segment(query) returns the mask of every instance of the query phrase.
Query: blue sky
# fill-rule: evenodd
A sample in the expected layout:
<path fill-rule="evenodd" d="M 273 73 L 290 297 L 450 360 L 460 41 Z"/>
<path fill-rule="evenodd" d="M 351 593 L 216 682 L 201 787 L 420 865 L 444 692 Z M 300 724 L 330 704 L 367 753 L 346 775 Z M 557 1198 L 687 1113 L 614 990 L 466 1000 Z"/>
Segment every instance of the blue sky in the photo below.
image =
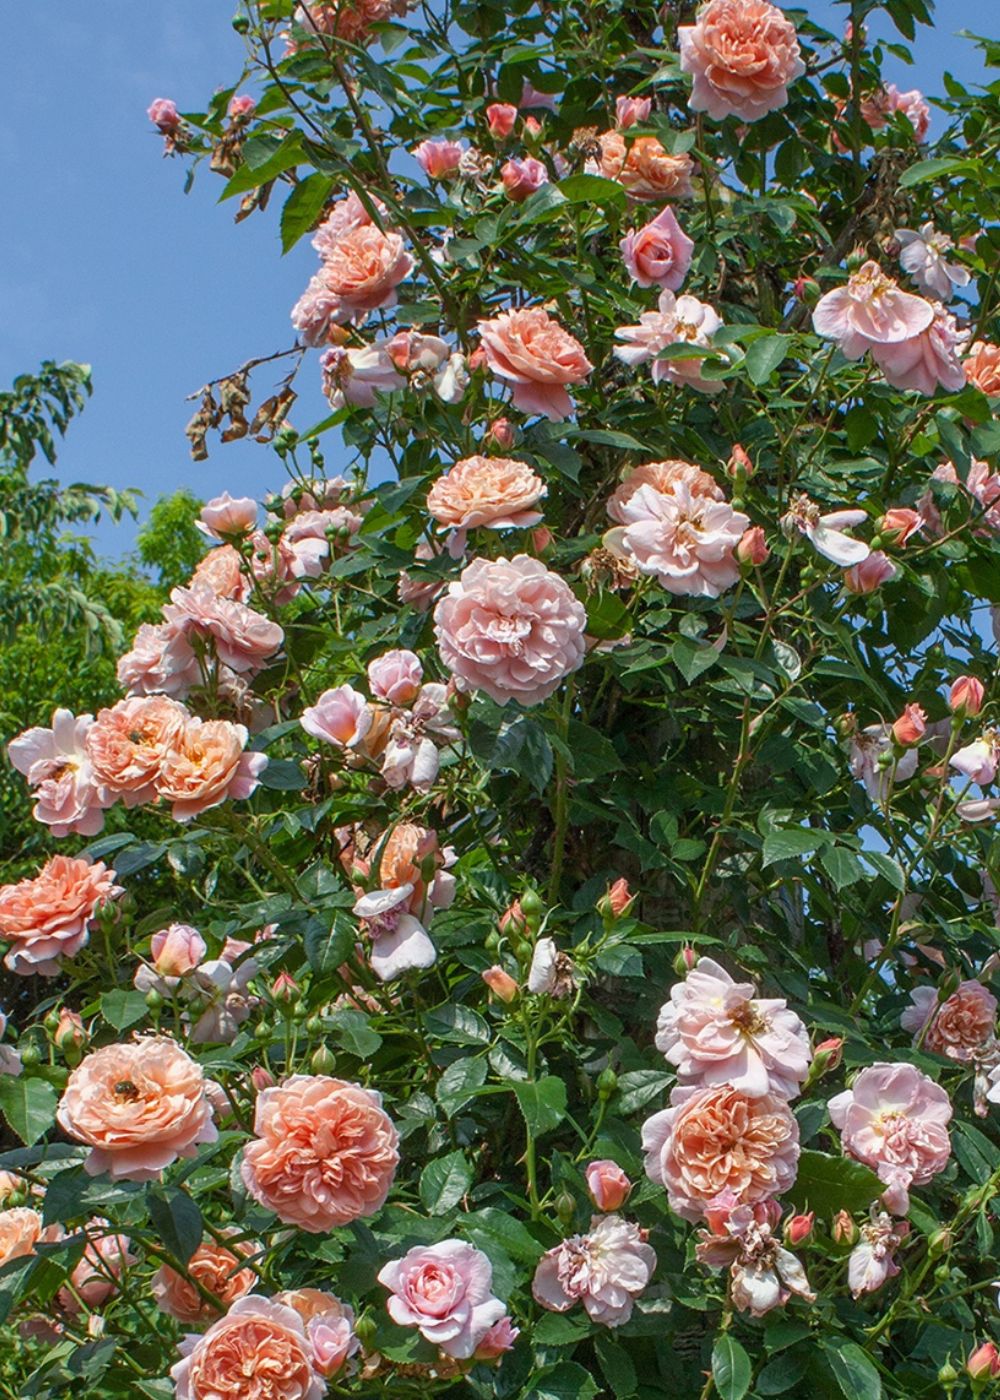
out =
<path fill-rule="evenodd" d="M 234 82 L 242 69 L 242 42 L 232 29 L 230 0 L 106 0 L 81 8 L 60 0 L 35 0 L 19 8 L 15 38 L 0 55 L 0 175 L 7 197 L 0 227 L 0 386 L 46 357 L 87 361 L 94 369 L 95 396 L 65 442 L 59 466 L 62 478 L 140 487 L 148 500 L 186 484 L 206 498 L 224 489 L 260 495 L 283 482 L 280 465 L 270 449 L 249 442 L 212 447 L 208 462 L 191 463 L 182 431 L 192 409 L 185 396 L 248 358 L 292 345 L 288 313 L 315 265 L 308 240 L 282 259 L 275 211 L 232 226 L 233 205 L 216 203 L 222 181 L 205 171 L 185 197 L 183 161 L 160 159 L 160 140 L 144 116 L 152 97 L 173 97 L 181 108 L 199 108 L 214 88 Z M 913 69 L 890 57 L 885 72 L 902 86 L 938 92 L 943 68 L 972 83 L 983 75 L 978 52 L 953 31 L 996 32 L 997 0 L 942 0 L 937 30 L 919 30 Z M 313 357 L 300 376 L 296 426 L 305 427 L 325 413 Z M 847 11 L 830 0 L 799 0 L 813 17 L 839 31 Z M 130 546 L 135 530 L 126 527 L 97 533 L 101 549 L 116 553 Z M 257 393 L 269 385 L 266 368 L 256 376 Z M 327 448 L 328 470 L 338 465 L 332 441 Z M 875 32 L 893 32 L 880 17 Z"/>

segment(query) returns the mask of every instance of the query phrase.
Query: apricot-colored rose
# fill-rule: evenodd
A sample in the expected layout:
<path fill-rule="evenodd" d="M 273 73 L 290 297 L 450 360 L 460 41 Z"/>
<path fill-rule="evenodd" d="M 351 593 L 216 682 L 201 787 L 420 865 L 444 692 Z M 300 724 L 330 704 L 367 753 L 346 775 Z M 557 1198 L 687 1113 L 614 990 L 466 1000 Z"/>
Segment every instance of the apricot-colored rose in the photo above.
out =
<path fill-rule="evenodd" d="M 190 719 L 183 727 L 173 745 L 162 758 L 156 793 L 172 804 L 172 814 L 176 820 L 185 821 L 226 800 L 239 800 L 249 797 L 258 785 L 259 775 L 268 762 L 265 754 L 244 752 L 249 735 L 245 726 L 221 720 Z"/>
<path fill-rule="evenodd" d="M 329 1076 L 294 1075 L 276 1088 L 264 1090 L 257 1098 L 254 1126 L 256 1137 L 245 1149 L 241 1175 L 250 1194 L 284 1222 L 313 1233 L 322 1233 L 378 1211 L 389 1193 L 399 1159 L 397 1130 L 381 1106 L 381 1095 Z"/>
<path fill-rule="evenodd" d="M 734 114 L 746 122 L 754 122 L 788 103 L 787 85 L 805 72 L 794 26 L 778 7 L 765 0 L 712 0 L 700 10 L 695 24 L 678 28 L 681 70 L 694 76 L 690 107 L 720 120 Z"/>
<path fill-rule="evenodd" d="M 972 346 L 969 354 L 963 363 L 966 380 L 991 397 L 1000 397 L 1000 346 L 978 340 Z"/>
<path fill-rule="evenodd" d="M 145 697 L 130 697 L 107 709 L 102 709 L 87 734 L 85 745 L 95 780 L 108 800 L 122 799 L 129 808 L 151 800 L 156 796 L 156 785 L 162 757 L 179 733 L 188 716 L 185 706 L 164 696 L 156 695 Z"/>
<path fill-rule="evenodd" d="M 59 972 L 59 958 L 74 956 L 86 943 L 89 929 L 100 905 L 119 896 L 124 891 L 114 883 L 115 872 L 102 863 L 56 855 L 32 878 L 0 887 L 0 937 L 11 944 L 4 961 L 9 970 L 19 974 L 53 976 Z"/>
<path fill-rule="evenodd" d="M 541 414 L 553 421 L 563 420 L 573 412 L 573 403 L 564 386 L 583 382 L 593 370 L 581 344 L 540 306 L 502 312 L 490 320 L 479 321 L 478 326 L 487 363 L 492 374 L 513 384 L 513 405 L 528 414 Z"/>
<path fill-rule="evenodd" d="M 163 615 L 167 622 L 181 628 L 190 636 L 211 638 L 218 660 L 237 672 L 256 671 L 282 646 L 284 636 L 282 628 L 262 614 L 234 599 L 220 596 L 204 583 L 172 590 L 169 604 L 164 607 Z"/>
<path fill-rule="evenodd" d="M 31 1254 L 42 1233 L 42 1217 L 38 1212 L 27 1207 L 16 1207 L 0 1212 L 0 1267 L 13 1259 Z"/>
<path fill-rule="evenodd" d="M 194 1157 L 198 1145 L 215 1141 L 217 1135 L 201 1069 L 170 1037 L 141 1038 L 129 1043 L 108 1045 L 86 1056 L 69 1077 L 57 1111 L 57 1120 L 67 1135 L 93 1148 L 84 1166 L 91 1176 L 105 1171 L 114 1179 L 145 1181 L 157 1178 L 161 1170 L 179 1157 Z"/>
<path fill-rule="evenodd" d="M 641 486 L 651 486 L 662 494 L 671 494 L 679 481 L 685 483 L 693 496 L 703 496 L 718 500 L 724 500 L 724 492 L 710 475 L 694 464 L 678 460 L 669 460 L 645 464 L 633 469 L 608 499 L 607 514 L 620 525 L 625 523 L 623 508 Z"/>
<path fill-rule="evenodd" d="M 256 1271 L 245 1265 L 244 1260 L 260 1251 L 261 1247 L 256 1241 L 233 1241 L 230 1246 L 207 1238 L 191 1256 L 187 1264 L 187 1273 L 222 1302 L 223 1312 L 234 1302 L 251 1291 L 257 1281 Z M 202 1296 L 194 1284 L 167 1265 L 163 1265 L 154 1276 L 150 1287 L 160 1309 L 182 1323 L 196 1325 L 211 1321 L 220 1316 L 220 1309 Z"/>
<path fill-rule="evenodd" d="M 293 1309 L 304 1323 L 311 1347 L 314 1365 L 325 1378 L 331 1378 L 341 1369 L 348 1358 L 358 1350 L 360 1343 L 354 1332 L 354 1311 L 333 1294 L 310 1288 L 302 1288 L 276 1294 L 274 1301 Z"/>
<path fill-rule="evenodd" d="M 246 602 L 251 590 L 249 579 L 243 570 L 243 562 L 239 551 L 231 544 L 223 544 L 212 549 L 200 560 L 191 577 L 191 587 L 201 584 L 208 586 L 218 597 L 234 599 L 240 602 Z"/>
<path fill-rule="evenodd" d="M 539 523 L 543 514 L 532 507 L 547 494 L 547 488 L 537 474 L 524 462 L 501 457 L 492 458 L 476 455 L 456 462 L 449 472 L 438 479 L 428 492 L 427 509 L 439 524 L 460 530 L 482 527 L 497 528 L 526 527 Z"/>
<path fill-rule="evenodd" d="M 633 142 L 616 177 L 634 200 L 655 201 L 665 198 L 690 198 L 693 193 L 691 178 L 693 167 L 692 159 L 686 152 L 674 155 L 668 154 L 656 137 L 639 137 Z"/>
<path fill-rule="evenodd" d="M 320 272 L 315 276 L 303 301 L 312 293 L 318 302 L 324 303 L 328 322 L 343 324 L 378 308 L 395 305 L 397 285 L 410 273 L 414 260 L 405 250 L 403 237 L 392 229 L 385 232 L 370 224 L 352 230 L 330 248 Z"/>
<path fill-rule="evenodd" d="M 227 1314 L 200 1336 L 190 1336 L 180 1348 L 187 1355 L 170 1370 L 176 1386 L 176 1400 L 322 1400 L 326 1387 L 315 1365 L 304 1325 L 295 1310 L 271 1300 L 253 1295 L 236 1300 Z"/>

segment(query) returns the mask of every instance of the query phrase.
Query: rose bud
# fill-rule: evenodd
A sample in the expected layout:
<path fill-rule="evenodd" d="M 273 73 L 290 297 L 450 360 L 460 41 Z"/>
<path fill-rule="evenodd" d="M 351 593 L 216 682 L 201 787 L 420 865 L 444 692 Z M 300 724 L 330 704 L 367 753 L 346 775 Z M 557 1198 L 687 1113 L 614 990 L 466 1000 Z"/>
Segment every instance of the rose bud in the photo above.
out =
<path fill-rule="evenodd" d="M 896 508 L 887 512 L 879 521 L 876 528 L 878 532 L 899 547 L 904 547 L 911 536 L 921 531 L 925 523 L 924 517 L 916 511 L 906 508 Z"/>
<path fill-rule="evenodd" d="M 980 1345 L 969 1357 L 966 1364 L 966 1370 L 970 1377 L 976 1380 L 1000 1377 L 1000 1353 L 993 1341 L 987 1341 Z"/>
<path fill-rule="evenodd" d="M 838 1068 L 842 1060 L 842 1054 L 844 1041 L 842 1037 L 829 1037 L 821 1042 L 815 1047 L 809 1071 L 804 1087 L 810 1085 L 825 1074 Z"/>
<path fill-rule="evenodd" d="M 553 541 L 554 537 L 551 531 L 545 526 L 539 526 L 531 531 L 531 536 L 532 546 L 536 554 L 540 554 L 544 552 Z"/>
<path fill-rule="evenodd" d="M 620 1166 L 612 1160 L 602 1159 L 591 1162 L 585 1170 L 585 1177 L 589 1193 L 597 1209 L 604 1212 L 615 1212 L 623 1206 L 632 1191 L 632 1182 Z"/>
<path fill-rule="evenodd" d="M 271 999 L 277 1004 L 289 1008 L 298 998 L 300 989 L 294 979 L 287 972 L 281 971 L 275 979 L 271 989 Z"/>
<path fill-rule="evenodd" d="M 623 95 L 616 98 L 616 121 L 619 129 L 624 130 L 636 124 L 645 122 L 649 116 L 652 105 L 652 99 L 633 97 Z"/>
<path fill-rule="evenodd" d="M 59 1014 L 59 1020 L 53 1036 L 53 1043 L 70 1064 L 75 1066 L 88 1042 L 88 1038 L 79 1013 L 62 1007 Z"/>
<path fill-rule="evenodd" d="M 526 140 L 534 140 L 542 134 L 543 128 L 541 123 L 533 116 L 529 116 L 524 120 L 523 129 L 523 135 Z"/>
<path fill-rule="evenodd" d="M 743 533 L 736 547 L 736 557 L 741 564 L 750 566 L 759 567 L 766 563 L 770 556 L 770 550 L 767 544 L 763 528 L 759 526 L 752 526 Z"/>
<path fill-rule="evenodd" d="M 630 891 L 627 880 L 622 876 L 610 886 L 605 895 L 598 902 L 597 909 L 604 919 L 610 922 L 625 915 L 631 908 L 637 897 Z"/>
<path fill-rule="evenodd" d="M 519 989 L 517 982 L 501 965 L 495 965 L 483 971 L 481 975 L 483 980 L 491 991 L 503 1001 L 510 1004 L 517 997 Z"/>
<path fill-rule="evenodd" d="M 857 1242 L 860 1233 L 856 1224 L 849 1213 L 845 1210 L 840 1210 L 835 1215 L 832 1223 L 831 1234 L 833 1241 L 839 1245 L 852 1246 Z"/>
<path fill-rule="evenodd" d="M 514 446 L 515 440 L 515 429 L 507 418 L 501 416 L 490 425 L 484 437 L 484 445 L 503 450 L 508 450 Z"/>
<path fill-rule="evenodd" d="M 468 358 L 468 368 L 471 373 L 485 368 L 487 364 L 487 360 L 486 353 L 482 346 L 478 346 Z"/>
<path fill-rule="evenodd" d="M 486 117 L 491 135 L 498 140 L 506 139 L 512 134 L 518 115 L 518 110 L 514 105 L 503 103 L 496 103 L 486 107 Z"/>
<path fill-rule="evenodd" d="M 745 480 L 754 474 L 754 466 L 749 456 L 743 447 L 739 443 L 732 445 L 731 454 L 726 466 L 726 473 L 732 480 Z"/>
<path fill-rule="evenodd" d="M 906 746 L 918 743 L 926 731 L 926 714 L 919 705 L 911 703 L 905 706 L 903 713 L 892 725 L 892 731 L 895 741 L 902 746 Z"/>
<path fill-rule="evenodd" d="M 498 925 L 500 932 L 512 936 L 524 934 L 527 926 L 520 900 L 516 898 L 499 918 Z"/>
<path fill-rule="evenodd" d="M 473 1354 L 473 1359 L 480 1362 L 494 1360 L 512 1349 L 520 1333 L 518 1328 L 511 1323 L 509 1316 L 505 1316 L 492 1326 L 482 1339 Z"/>
<path fill-rule="evenodd" d="M 207 950 L 204 940 L 196 929 L 184 924 L 174 924 L 154 934 L 151 940 L 151 956 L 155 971 L 162 977 L 180 977 L 196 969 L 204 957 Z"/>
<path fill-rule="evenodd" d="M 892 581 L 897 576 L 897 567 L 882 551 L 873 551 L 864 561 L 846 570 L 843 577 L 844 586 L 851 593 L 862 595 L 874 592 L 884 583 Z"/>
<path fill-rule="evenodd" d="M 972 676 L 961 676 L 952 684 L 949 695 L 949 706 L 954 714 L 964 716 L 974 716 L 980 713 L 985 693 L 983 684 Z"/>
<path fill-rule="evenodd" d="M 696 964 L 698 956 L 691 945 L 685 944 L 675 957 L 673 961 L 673 970 L 680 976 L 686 976 Z"/>
<path fill-rule="evenodd" d="M 813 307 L 819 299 L 820 293 L 819 284 L 812 278 L 801 274 L 793 283 L 793 289 L 796 299 Z"/>
<path fill-rule="evenodd" d="M 270 1071 L 265 1066 L 256 1066 L 251 1073 L 251 1082 L 258 1093 L 268 1088 L 274 1087 L 276 1081 Z"/>
<path fill-rule="evenodd" d="M 811 1211 L 806 1213 L 793 1216 L 786 1221 L 783 1232 L 785 1243 L 791 1247 L 799 1246 L 808 1240 L 812 1233 L 815 1219 L 815 1213 Z"/>

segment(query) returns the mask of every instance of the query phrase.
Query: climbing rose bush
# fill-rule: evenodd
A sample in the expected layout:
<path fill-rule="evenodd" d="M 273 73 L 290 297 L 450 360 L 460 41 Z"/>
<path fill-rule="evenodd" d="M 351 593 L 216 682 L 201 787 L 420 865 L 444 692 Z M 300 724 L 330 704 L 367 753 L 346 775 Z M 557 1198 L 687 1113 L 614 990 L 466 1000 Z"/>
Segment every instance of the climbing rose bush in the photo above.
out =
<path fill-rule="evenodd" d="M 940 98 L 894 83 L 927 0 L 852 0 L 833 33 L 814 11 L 753 0 L 618 5 L 243 0 L 234 19 L 233 85 L 153 100 L 148 116 L 172 160 L 222 184 L 222 211 L 273 222 L 302 279 L 285 343 L 248 345 L 246 363 L 201 390 L 188 434 L 196 460 L 235 436 L 267 443 L 274 490 L 260 503 L 231 487 L 202 510 L 205 557 L 121 651 L 118 703 L 78 715 L 53 694 L 51 723 L 3 739 L 38 823 L 36 848 L 8 853 L 0 894 L 5 1009 L 0 1016 L 0 1316 L 5 1394 L 194 1400 L 362 1397 L 839 1397 L 979 1396 L 1000 1376 L 996 1196 L 1000 1180 L 998 615 L 1000 600 L 999 92 L 943 76 Z M 330 400 L 318 424 L 295 401 L 306 381 Z"/>

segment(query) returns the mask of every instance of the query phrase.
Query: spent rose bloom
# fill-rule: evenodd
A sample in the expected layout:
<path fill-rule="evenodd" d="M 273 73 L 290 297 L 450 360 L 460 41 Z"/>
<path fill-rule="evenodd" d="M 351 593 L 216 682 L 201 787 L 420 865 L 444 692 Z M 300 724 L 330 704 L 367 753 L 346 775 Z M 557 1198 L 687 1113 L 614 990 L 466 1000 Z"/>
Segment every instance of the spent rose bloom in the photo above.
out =
<path fill-rule="evenodd" d="M 162 759 L 189 716 L 185 706 L 162 695 L 126 698 L 108 709 L 100 710 L 84 741 L 84 747 L 90 762 L 93 780 L 99 787 L 104 800 L 123 800 L 126 806 L 131 807 L 154 799 Z"/>
<path fill-rule="evenodd" d="M 474 560 L 448 589 L 434 610 L 435 634 L 442 660 L 461 690 L 482 690 L 501 706 L 513 698 L 528 706 L 542 702 L 556 690 L 563 679 L 583 665 L 586 612 L 565 582 L 538 561 L 522 554 L 510 559 Z"/>
<path fill-rule="evenodd" d="M 603 1212 L 616 1212 L 625 1204 L 632 1190 L 632 1183 L 622 1168 L 614 1161 L 607 1159 L 599 1159 L 589 1163 L 584 1174 L 590 1196 L 597 1209 Z"/>
<path fill-rule="evenodd" d="M 953 1111 L 947 1092 L 909 1063 L 878 1063 L 861 1070 L 851 1088 L 831 1099 L 828 1106 L 832 1122 L 841 1132 L 845 1152 L 872 1168 L 888 1188 L 883 1198 L 892 1212 L 902 1215 L 908 1210 L 908 1187 L 927 1183 L 945 1168 L 952 1152 L 947 1126 Z"/>
<path fill-rule="evenodd" d="M 564 419 L 573 413 L 573 404 L 565 386 L 583 382 L 593 370 L 581 344 L 540 306 L 503 312 L 478 324 L 487 365 L 492 373 L 513 385 L 513 406 L 528 414 L 540 414 L 555 422 Z"/>
<path fill-rule="evenodd" d="M 3 962 L 9 970 L 20 975 L 57 976 L 61 970 L 61 959 L 74 957 L 85 944 L 100 906 L 119 897 L 124 890 L 115 883 L 115 872 L 103 863 L 56 855 L 34 876 L 0 887 L 0 938 L 10 943 Z"/>
<path fill-rule="evenodd" d="M 638 230 L 630 230 L 621 241 L 619 246 L 625 266 L 633 281 L 641 287 L 657 286 L 675 291 L 680 288 L 691 265 L 694 243 L 683 231 L 671 208 L 667 206 L 654 219 Z"/>
<path fill-rule="evenodd" d="M 251 497 L 233 498 L 227 490 L 211 500 L 202 508 L 199 519 L 195 522 L 198 529 L 210 538 L 221 539 L 227 536 L 248 534 L 254 530 L 257 524 L 258 510 L 256 501 Z"/>
<path fill-rule="evenodd" d="M 797 1096 L 809 1070 L 812 1054 L 806 1027 L 782 998 L 758 998 L 752 982 L 737 983 L 728 972 L 711 958 L 701 957 L 688 975 L 671 989 L 671 999 L 660 1009 L 655 1045 L 678 1071 L 680 1082 L 702 1088 L 726 1083 L 752 1097 L 767 1095 L 787 1099 Z"/>
<path fill-rule="evenodd" d="M 459 1240 L 449 1239 L 434 1245 L 414 1247 L 398 1260 L 389 1261 L 378 1273 L 378 1281 L 390 1291 L 386 1309 L 398 1326 L 418 1328 L 422 1336 L 450 1356 L 460 1359 L 471 1357 L 488 1332 L 506 1313 L 505 1305 L 492 1294 L 492 1265 L 483 1252 Z"/>
<path fill-rule="evenodd" d="M 632 469 L 610 497 L 606 507 L 608 515 L 619 524 L 627 523 L 622 509 L 641 486 L 650 486 L 662 494 L 669 494 L 680 480 L 686 484 L 692 496 L 703 496 L 716 500 L 724 500 L 724 492 L 711 476 L 697 465 L 679 460 L 669 460 L 644 464 Z"/>
<path fill-rule="evenodd" d="M 908 1221 L 895 1221 L 887 1213 L 873 1210 L 870 1222 L 861 1227 L 859 1241 L 852 1250 L 848 1263 L 848 1284 L 855 1299 L 863 1294 L 878 1291 L 888 1279 L 899 1273 L 899 1267 L 895 1261 L 895 1251 L 908 1236 L 911 1228 Z"/>
<path fill-rule="evenodd" d="M 245 1261 L 262 1250 L 256 1241 L 235 1239 L 236 1230 L 232 1227 L 222 1232 L 228 1242 L 224 1244 L 214 1239 L 207 1239 L 197 1247 L 185 1266 L 188 1275 L 217 1297 L 223 1305 L 223 1310 L 253 1289 L 259 1276 Z M 191 1281 L 165 1264 L 155 1274 L 150 1285 L 153 1296 L 161 1310 L 177 1320 L 189 1325 L 198 1325 L 215 1320 L 220 1315 L 217 1307 L 202 1295 Z"/>
<path fill-rule="evenodd" d="M 694 25 L 681 25 L 678 30 L 681 70 L 693 76 L 693 86 L 688 103 L 693 111 L 702 111 L 718 121 L 733 114 L 745 122 L 754 122 L 787 105 L 789 84 L 805 72 L 795 29 L 780 8 L 763 0 L 711 0 L 699 10 Z"/>
<path fill-rule="evenodd" d="M 926 986 L 915 987 L 910 993 L 912 1005 L 905 1010 L 900 1019 L 902 1028 L 911 1032 L 924 1049 L 961 1062 L 969 1062 L 994 1035 L 998 1006 L 996 997 L 979 981 L 971 979 L 961 982 L 954 992 L 939 1004 L 937 989 Z"/>
<path fill-rule="evenodd" d="M 275 1213 L 281 1221 L 312 1233 L 323 1233 L 353 1220 L 372 1215 L 382 1206 L 391 1188 L 399 1158 L 397 1130 L 381 1106 L 381 1095 L 329 1076 L 293 1075 L 275 1088 L 265 1089 L 256 1100 L 254 1138 L 245 1149 L 241 1172 L 246 1189 L 261 1204 Z"/>
<path fill-rule="evenodd" d="M 921 293 L 939 301 L 950 301 L 956 287 L 965 287 L 972 277 L 969 269 L 960 264 L 948 263 L 946 255 L 956 247 L 953 241 L 947 234 L 937 231 L 933 222 L 927 222 L 918 229 L 899 228 L 894 231 L 894 238 L 901 247 L 900 265 L 914 280 Z"/>
<path fill-rule="evenodd" d="M 182 123 L 176 104 L 172 99 L 158 98 L 153 100 L 147 111 L 149 119 L 163 135 L 172 135 L 176 133 Z"/>
<path fill-rule="evenodd" d="M 632 1312 L 635 1299 L 648 1285 L 657 1262 L 654 1250 L 644 1242 L 641 1230 L 616 1214 L 593 1217 L 588 1233 L 570 1237 L 544 1255 L 537 1266 L 532 1285 L 533 1296 L 540 1306 L 562 1313 L 581 1301 L 591 1321 L 609 1327 L 617 1327 L 627 1322 Z"/>
<path fill-rule="evenodd" d="M 816 1300 L 801 1263 L 781 1242 L 775 1233 L 780 1211 L 773 1202 L 759 1203 L 755 1206 L 739 1205 L 733 1192 L 726 1190 L 712 1204 L 706 1215 L 710 1230 L 700 1232 L 695 1257 L 713 1269 L 730 1268 L 730 1295 L 736 1308 L 758 1317 L 787 1302 L 793 1294 L 811 1302 Z"/>
<path fill-rule="evenodd" d="M 443 138 L 425 140 L 413 149 L 411 154 L 427 175 L 432 179 L 443 180 L 458 175 L 464 148 L 459 141 Z"/>
<path fill-rule="evenodd" d="M 674 1088 L 669 1106 L 643 1123 L 642 1138 L 647 1176 L 667 1190 L 670 1208 L 689 1221 L 702 1217 L 711 1202 L 729 1187 L 740 1204 L 753 1204 L 784 1193 L 795 1179 L 799 1155 L 799 1127 L 785 1100 L 769 1095 L 753 1097 L 726 1084 L 702 1088 Z"/>
<path fill-rule="evenodd" d="M 368 664 L 367 675 L 372 692 L 376 697 L 393 705 L 407 706 L 412 704 L 420 692 L 423 675 L 423 670 L 420 660 L 412 651 L 405 649 L 395 649 L 384 653 Z"/>
<path fill-rule="evenodd" d="M 253 115 L 256 109 L 256 102 L 249 94 L 237 94 L 230 99 L 227 109 L 228 116 L 234 121 L 244 120 Z"/>
<path fill-rule="evenodd" d="M 834 341 L 848 360 L 859 360 L 867 350 L 914 341 L 932 325 L 935 307 L 925 299 L 904 291 L 871 260 L 848 278 L 848 283 L 822 296 L 813 311 L 813 327 L 820 337 Z"/>
<path fill-rule="evenodd" d="M 851 739 L 850 769 L 852 776 L 862 782 L 871 801 L 881 804 L 886 801 L 895 783 L 905 781 L 914 775 L 919 761 L 917 749 L 910 749 L 884 766 L 882 760 L 892 749 L 892 732 L 887 724 L 874 724 L 856 732 Z"/>
<path fill-rule="evenodd" d="M 1000 346 L 982 341 L 975 341 L 972 345 L 969 353 L 963 364 L 963 370 L 967 381 L 977 387 L 985 394 L 991 397 L 1000 397 Z"/>
<path fill-rule="evenodd" d="M 356 748 L 362 743 L 372 726 L 374 711 L 364 695 L 345 684 L 321 693 L 314 704 L 303 711 L 300 721 L 302 728 L 314 737 L 342 748 Z"/>
<path fill-rule="evenodd" d="M 178 1400 L 263 1400 L 269 1396 L 280 1396 L 280 1400 L 322 1400 L 327 1387 L 315 1364 L 305 1325 L 294 1308 L 254 1295 L 239 1298 L 205 1333 L 189 1335 L 181 1345 L 182 1359 L 170 1369 Z"/>
<path fill-rule="evenodd" d="M 216 1141 L 217 1134 L 201 1068 L 168 1036 L 156 1036 L 104 1047 L 88 1054 L 70 1075 L 56 1111 L 58 1124 L 70 1137 L 92 1148 L 83 1166 L 90 1175 L 107 1172 L 113 1180 L 147 1181 L 157 1179 L 163 1169 L 179 1157 L 194 1157 L 198 1146 Z"/>
<path fill-rule="evenodd" d="M 8 755 L 14 768 L 25 776 L 34 793 L 35 803 L 33 813 L 36 820 L 51 827 L 54 836 L 63 837 L 71 833 L 92 836 L 100 832 L 104 824 L 103 810 L 109 803 L 102 797 L 86 748 L 86 739 L 94 720 L 90 713 L 75 717 L 69 709 L 58 708 L 53 712 L 52 728 L 34 727 L 23 732 L 8 744 Z"/>
<path fill-rule="evenodd" d="M 258 786 L 260 774 L 267 765 L 267 755 L 244 752 L 250 735 L 245 726 L 222 720 L 204 720 L 193 718 L 187 720 L 170 748 L 162 757 L 157 786 L 158 795 L 171 804 L 174 819 L 183 822 L 227 800 L 241 800 L 249 797 Z"/>
<path fill-rule="evenodd" d="M 345 403 L 361 407 L 373 407 L 378 393 L 387 394 L 403 389 L 407 381 L 398 371 L 388 351 L 389 340 L 383 338 L 366 345 L 345 347 L 331 347 L 319 358 L 323 376 L 323 390 L 334 408 L 342 407 Z"/>
<path fill-rule="evenodd" d="M 804 535 L 822 556 L 843 567 L 858 565 L 867 560 L 871 552 L 868 545 L 845 534 L 844 529 L 867 521 L 866 511 L 859 509 L 849 509 L 823 513 L 818 505 L 803 493 L 793 498 L 786 513 L 781 519 L 782 530 L 790 539 L 797 533 Z"/>
<path fill-rule="evenodd" d="M 714 336 L 723 323 L 712 307 L 689 295 L 677 298 L 671 290 L 664 288 L 659 297 L 656 311 L 642 313 L 638 325 L 617 328 L 614 336 L 626 344 L 614 347 L 614 356 L 631 367 L 652 361 L 652 382 L 658 383 L 665 379 L 679 386 L 686 386 L 707 393 L 715 393 L 723 387 L 721 381 L 704 379 L 702 372 L 705 356 L 666 358 L 663 352 L 673 345 L 682 345 L 692 350 L 701 347 L 710 353 Z"/>
<path fill-rule="evenodd" d="M 449 471 L 434 482 L 428 494 L 427 511 L 441 525 L 461 532 L 480 527 L 496 529 L 533 526 L 542 520 L 542 512 L 536 509 L 537 503 L 547 495 L 547 487 L 539 476 L 525 463 L 514 459 L 476 455 L 457 461 Z"/>
<path fill-rule="evenodd" d="M 747 516 L 733 509 L 727 502 L 693 493 L 685 480 L 677 480 L 669 493 L 662 493 L 647 485 L 640 486 L 619 508 L 624 525 L 605 536 L 606 545 L 620 549 L 642 573 L 653 575 L 664 589 L 675 595 L 717 597 L 740 578 L 734 551 L 750 522 Z"/>

